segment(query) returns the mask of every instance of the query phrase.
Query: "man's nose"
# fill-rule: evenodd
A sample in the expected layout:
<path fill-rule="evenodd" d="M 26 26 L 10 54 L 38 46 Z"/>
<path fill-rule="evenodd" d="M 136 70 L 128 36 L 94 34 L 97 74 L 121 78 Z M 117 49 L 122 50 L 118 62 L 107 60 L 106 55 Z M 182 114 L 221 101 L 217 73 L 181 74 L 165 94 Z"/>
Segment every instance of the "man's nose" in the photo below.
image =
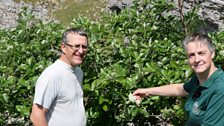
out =
<path fill-rule="evenodd" d="M 195 55 L 195 62 L 199 62 L 201 59 L 199 55 Z"/>
<path fill-rule="evenodd" d="M 84 51 L 83 52 L 83 47 L 81 45 L 78 50 L 78 51 L 81 55 Z"/>

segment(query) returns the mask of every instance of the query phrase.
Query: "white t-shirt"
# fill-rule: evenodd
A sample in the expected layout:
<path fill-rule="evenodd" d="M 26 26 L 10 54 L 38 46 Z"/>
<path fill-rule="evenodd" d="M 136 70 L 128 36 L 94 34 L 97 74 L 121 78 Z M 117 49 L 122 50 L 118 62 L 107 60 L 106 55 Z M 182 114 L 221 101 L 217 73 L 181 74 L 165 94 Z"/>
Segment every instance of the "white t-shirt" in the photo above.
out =
<path fill-rule="evenodd" d="M 81 84 L 83 78 L 83 74 L 81 69 L 79 67 L 73 68 L 71 66 L 60 60 L 57 60 L 57 61 L 44 70 L 43 72 L 38 79 L 35 87 L 34 104 L 38 104 L 42 106 L 47 109 L 48 109 L 48 112 L 46 116 L 48 123 L 49 126 L 85 126 L 86 124 L 86 120 L 85 111 L 83 103 L 83 92 Z"/>

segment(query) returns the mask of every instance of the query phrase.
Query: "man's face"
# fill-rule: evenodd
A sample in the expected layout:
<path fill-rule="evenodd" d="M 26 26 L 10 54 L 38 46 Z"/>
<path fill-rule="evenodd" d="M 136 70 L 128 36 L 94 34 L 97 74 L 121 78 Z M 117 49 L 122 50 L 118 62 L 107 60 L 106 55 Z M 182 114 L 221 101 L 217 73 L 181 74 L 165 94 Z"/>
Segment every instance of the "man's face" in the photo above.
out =
<path fill-rule="evenodd" d="M 64 42 L 61 46 L 61 48 L 64 54 L 63 55 L 63 61 L 64 61 L 70 65 L 73 66 L 73 67 L 78 65 L 82 63 L 85 55 L 86 55 L 88 46 L 87 38 L 84 36 L 82 36 L 78 34 L 71 33 L 67 35 L 68 42 L 66 43 L 68 44 L 64 44 Z"/>
<path fill-rule="evenodd" d="M 212 58 L 213 60 L 215 53 L 214 55 L 214 50 L 212 53 L 209 49 L 207 45 L 202 43 L 203 42 L 197 41 L 193 41 L 195 42 L 189 42 L 186 46 L 186 50 L 188 61 L 189 64 L 193 71 L 197 74 L 202 74 L 206 72 L 206 71 L 210 69 L 212 62 L 213 64 Z"/>

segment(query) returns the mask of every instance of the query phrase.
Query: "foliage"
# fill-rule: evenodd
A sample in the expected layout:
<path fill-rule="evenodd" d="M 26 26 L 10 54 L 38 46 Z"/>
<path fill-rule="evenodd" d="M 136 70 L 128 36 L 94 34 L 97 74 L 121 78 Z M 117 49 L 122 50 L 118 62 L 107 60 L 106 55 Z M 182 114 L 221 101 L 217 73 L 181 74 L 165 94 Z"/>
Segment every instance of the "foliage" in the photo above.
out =
<path fill-rule="evenodd" d="M 0 68 L 0 83 L 1 81 L 0 90 L 0 102 L 1 106 L 0 109 L 1 113 L 0 118 L 0 124 L 3 125 L 24 125 L 24 123 L 28 125 L 29 116 L 34 90 L 34 85 L 39 75 L 44 69 L 48 65 L 57 58 L 56 50 L 58 50 L 58 40 L 60 37 L 60 31 L 62 28 L 61 26 L 54 24 L 44 24 L 40 21 L 35 20 L 28 9 L 26 12 L 25 10 L 20 14 L 19 25 L 15 29 L 7 30 L 1 30 L 0 35 L 1 35 L 0 42 L 1 43 L 0 50 L 1 63 Z"/>
<path fill-rule="evenodd" d="M 163 0 L 142 0 L 138 1 L 133 1 L 133 6 L 125 9 L 119 14 L 110 13 L 104 16 L 102 22 L 98 22 L 92 21 L 86 18 L 78 18 L 73 20 L 70 26 L 79 27 L 83 27 L 88 32 L 89 40 L 89 51 L 84 63 L 81 67 L 84 71 L 85 75 L 83 86 L 85 93 L 85 105 L 88 118 L 88 126 L 110 126 L 119 125 L 117 126 L 132 125 L 138 126 L 147 125 L 183 125 L 186 118 L 183 108 L 184 100 L 180 98 L 166 97 L 153 97 L 145 98 L 139 106 L 129 101 L 128 98 L 129 93 L 140 87 L 149 87 L 158 86 L 170 83 L 178 83 L 186 81 L 192 73 L 186 63 L 184 51 L 181 41 L 185 36 L 189 32 L 195 31 L 199 25 L 203 25 L 198 17 L 194 14 L 196 10 L 185 15 L 183 19 L 177 17 L 169 14 L 169 11 L 174 9 L 172 3 L 168 3 Z M 50 64 L 57 59 L 61 34 L 64 29 L 60 24 L 50 23 L 45 24 L 38 20 L 34 19 L 28 9 L 20 14 L 19 24 L 15 29 L 7 30 L 0 30 L 0 58 L 0 83 L 0 101 L 1 105 L 0 110 L 0 125 L 31 125 L 29 119 L 29 113 L 31 109 L 32 101 L 34 93 L 34 85 L 41 72 Z M 217 47 L 217 56 L 215 60 L 216 64 L 223 64 L 224 59 L 223 54 L 224 47 L 222 43 L 224 39 L 224 32 L 210 33 Z"/>

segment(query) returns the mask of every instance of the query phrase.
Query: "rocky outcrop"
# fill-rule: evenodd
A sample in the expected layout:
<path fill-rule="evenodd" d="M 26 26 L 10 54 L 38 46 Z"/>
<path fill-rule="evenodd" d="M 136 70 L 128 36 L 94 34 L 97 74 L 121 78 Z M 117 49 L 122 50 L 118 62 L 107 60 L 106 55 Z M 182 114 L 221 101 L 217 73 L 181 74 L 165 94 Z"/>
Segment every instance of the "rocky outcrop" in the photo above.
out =
<path fill-rule="evenodd" d="M 201 18 L 207 22 L 206 30 L 210 30 L 214 31 L 215 30 L 224 29 L 224 0 L 166 0 L 172 3 L 173 1 L 176 6 L 176 12 L 175 11 L 171 13 L 176 13 L 175 15 L 178 15 L 178 10 L 180 6 L 178 3 L 178 2 L 182 4 L 183 5 L 182 7 L 183 13 L 187 13 L 188 11 L 192 10 L 193 7 L 198 6 L 199 6 L 199 9 L 198 14 Z M 108 6 L 109 10 L 118 12 L 122 9 L 127 6 L 127 7 L 131 5 L 131 0 L 108 0 Z"/>
<path fill-rule="evenodd" d="M 193 7 L 198 6 L 199 8 L 198 14 L 201 18 L 202 19 L 206 21 L 208 25 L 208 27 L 207 29 L 217 30 L 222 29 L 224 29 L 224 0 L 178 0 L 174 0 L 174 2 L 177 8 L 180 7 L 180 2 L 184 2 L 182 3 L 183 7 L 183 12 L 185 13 L 191 10 L 192 10 Z M 179 3 L 177 2 L 179 1 Z"/>
<path fill-rule="evenodd" d="M 16 26 L 17 25 L 18 15 L 21 9 L 21 8 L 25 6 L 29 8 L 36 17 L 46 22 L 51 21 L 57 21 L 57 20 L 50 16 L 49 12 L 50 13 L 56 9 L 58 4 L 57 0 L 46 0 L 41 3 L 39 3 L 35 4 L 35 5 L 22 2 L 18 3 L 17 3 L 13 0 L 0 0 L 0 18 L 1 16 L 0 23 L 0 28 L 12 28 Z M 209 28 L 208 29 L 218 30 L 220 29 L 224 29 L 224 0 L 167 0 L 175 3 L 177 10 L 179 6 L 177 1 L 182 2 L 183 2 L 183 12 L 185 13 L 192 9 L 195 6 L 199 6 L 199 9 L 198 14 L 201 18 L 207 22 Z M 118 13 L 123 9 L 126 7 L 130 7 L 132 4 L 132 0 L 107 0 L 107 3 L 106 10 L 110 12 L 114 12 Z M 180 12 L 175 12 L 178 13 Z"/>
<path fill-rule="evenodd" d="M 106 7 L 106 11 L 110 12 L 114 12 L 118 13 L 123 9 L 126 7 L 130 7 L 132 3 L 132 0 L 108 0 L 107 3 Z"/>
<path fill-rule="evenodd" d="M 56 20 L 49 16 L 49 11 L 48 8 L 50 7 L 45 4 L 41 4 L 41 3 L 36 5 L 28 4 L 29 3 L 20 2 L 18 3 L 12 0 L 0 0 L 0 18 L 1 16 L 0 23 L 0 28 L 3 29 L 8 28 L 12 28 L 16 27 L 18 22 L 17 22 L 19 17 L 18 15 L 22 9 L 23 7 L 27 7 L 30 11 L 31 10 L 35 17 L 44 21 L 45 22 L 52 21 L 56 21 Z"/>

